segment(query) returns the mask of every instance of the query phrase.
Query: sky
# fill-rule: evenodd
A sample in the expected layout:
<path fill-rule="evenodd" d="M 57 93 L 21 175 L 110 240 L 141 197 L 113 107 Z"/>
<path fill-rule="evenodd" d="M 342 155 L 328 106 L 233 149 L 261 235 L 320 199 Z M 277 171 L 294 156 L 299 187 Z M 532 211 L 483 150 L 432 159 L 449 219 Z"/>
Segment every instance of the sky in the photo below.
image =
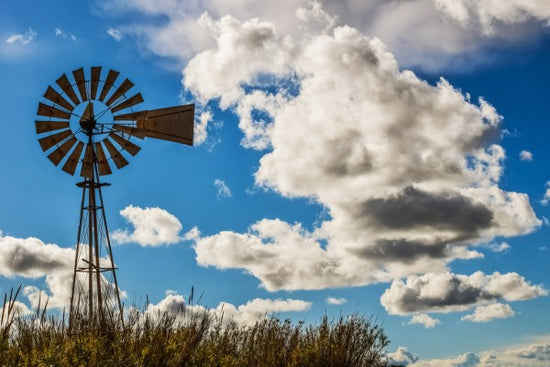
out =
<path fill-rule="evenodd" d="M 79 176 L 71 176 L 51 164 L 37 142 L 34 121 L 43 93 L 64 73 L 96 66 L 120 71 L 145 98 L 139 110 L 195 103 L 194 147 L 148 138 L 138 143 L 143 149 L 123 168 L 104 179 L 113 185 L 104 188 L 105 207 L 124 304 L 145 307 L 145 311 L 168 310 L 185 303 L 192 286 L 201 306 L 246 326 L 267 314 L 313 324 L 325 316 L 362 314 L 382 325 L 391 340 L 388 355 L 403 366 L 546 366 L 550 363 L 549 302 L 550 210 L 549 126 L 550 4 L 546 1 L 435 0 L 303 1 L 143 0 L 23 1 L 0 4 L 0 102 L 4 116 L 0 141 L 0 291 L 22 285 L 21 311 L 31 309 L 44 294 L 55 310 L 68 306 L 79 211 Z"/>

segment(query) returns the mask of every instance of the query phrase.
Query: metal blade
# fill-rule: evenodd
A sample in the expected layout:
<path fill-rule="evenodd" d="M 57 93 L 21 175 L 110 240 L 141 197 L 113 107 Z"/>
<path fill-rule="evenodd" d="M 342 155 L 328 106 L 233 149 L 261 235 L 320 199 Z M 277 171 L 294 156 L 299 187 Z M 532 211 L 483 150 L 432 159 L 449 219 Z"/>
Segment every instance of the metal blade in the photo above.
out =
<path fill-rule="evenodd" d="M 35 121 L 36 129 L 37 134 L 68 128 L 70 127 L 70 125 L 69 121 Z"/>
<path fill-rule="evenodd" d="M 107 78 L 104 83 L 102 91 L 99 98 L 100 101 L 103 101 L 109 91 L 116 80 L 116 79 L 120 73 L 117 71 L 113 70 L 109 70 L 109 72 Z"/>
<path fill-rule="evenodd" d="M 94 106 L 93 102 L 88 102 L 88 105 L 87 105 L 83 114 L 80 121 L 86 121 L 91 120 L 94 116 Z"/>
<path fill-rule="evenodd" d="M 194 104 L 178 106 L 159 109 L 147 111 L 147 119 L 136 121 L 136 128 L 144 131 L 146 136 L 169 141 L 181 143 L 189 145 L 193 145 L 194 121 Z"/>
<path fill-rule="evenodd" d="M 112 172 L 109 165 L 104 151 L 101 142 L 96 142 L 95 145 L 96 156 L 97 158 L 99 169 L 99 175 L 103 176 L 104 175 L 108 175 L 112 173 Z"/>
<path fill-rule="evenodd" d="M 64 73 L 60 78 L 56 80 L 56 82 L 59 86 L 71 100 L 74 104 L 75 105 L 79 105 L 80 101 L 75 93 L 73 88 L 66 75 Z"/>
<path fill-rule="evenodd" d="M 55 150 L 51 153 L 47 157 L 57 166 L 61 161 L 68 153 L 73 146 L 77 143 L 77 139 L 73 136 L 72 137 Z"/>
<path fill-rule="evenodd" d="M 67 112 L 58 109 L 52 106 L 49 106 L 40 102 L 39 105 L 38 112 L 37 110 L 37 115 L 43 116 L 60 118 L 65 119 L 70 119 L 71 114 Z"/>
<path fill-rule="evenodd" d="M 123 156 L 108 139 L 104 139 L 103 142 L 105 145 L 110 155 L 118 169 L 119 169 L 129 164 L 128 163 L 128 162 Z"/>
<path fill-rule="evenodd" d="M 111 132 L 108 136 L 115 140 L 118 144 L 132 155 L 134 156 L 139 152 L 141 148 L 138 146 L 134 144 L 122 136 L 114 132 Z"/>
<path fill-rule="evenodd" d="M 131 80 L 125 79 L 124 81 L 118 88 L 111 96 L 106 103 L 107 106 L 110 106 L 127 91 L 135 85 L 130 81 Z"/>
<path fill-rule="evenodd" d="M 144 139 L 145 138 L 145 134 L 143 130 L 137 129 L 137 128 L 125 125 L 115 124 L 116 125 L 112 125 L 113 129 L 123 132 L 136 137 L 140 139 Z"/>
<path fill-rule="evenodd" d="M 41 146 L 43 151 L 46 151 L 55 145 L 59 143 L 68 137 L 72 135 L 72 131 L 69 129 L 64 131 L 63 131 L 56 134 L 50 135 L 46 137 L 39 139 L 39 142 Z"/>
<path fill-rule="evenodd" d="M 81 171 L 80 174 L 82 177 L 89 178 L 93 178 L 93 145 L 89 143 L 86 146 L 86 148 L 84 158 L 82 161 Z"/>
<path fill-rule="evenodd" d="M 70 103 L 60 94 L 54 89 L 50 86 L 48 86 L 48 88 L 44 95 L 44 97 L 56 104 L 64 108 L 70 112 L 74 109 L 73 105 Z"/>
<path fill-rule="evenodd" d="M 73 75 L 76 82 L 77 87 L 79 91 L 82 101 L 88 100 L 87 96 L 86 87 L 86 83 L 84 75 L 84 70 L 82 67 L 78 69 L 73 71 Z"/>
<path fill-rule="evenodd" d="M 91 77 L 90 98 L 92 99 L 96 99 L 96 96 L 101 74 L 101 68 L 100 66 L 98 67 L 91 67 Z"/>
<path fill-rule="evenodd" d="M 114 120 L 117 121 L 132 121 L 143 120 L 147 119 L 147 115 L 148 111 L 137 111 L 139 112 L 134 112 L 125 114 L 117 115 L 119 116 L 114 116 Z"/>
<path fill-rule="evenodd" d="M 84 143 L 80 142 L 79 141 L 77 145 L 75 148 L 72 152 L 63 167 L 62 170 L 70 174 L 70 175 L 74 175 L 75 171 L 84 147 Z"/>
<path fill-rule="evenodd" d="M 113 113 L 133 106 L 137 104 L 142 103 L 144 100 L 140 92 L 115 106 L 111 108 L 111 112 Z"/>

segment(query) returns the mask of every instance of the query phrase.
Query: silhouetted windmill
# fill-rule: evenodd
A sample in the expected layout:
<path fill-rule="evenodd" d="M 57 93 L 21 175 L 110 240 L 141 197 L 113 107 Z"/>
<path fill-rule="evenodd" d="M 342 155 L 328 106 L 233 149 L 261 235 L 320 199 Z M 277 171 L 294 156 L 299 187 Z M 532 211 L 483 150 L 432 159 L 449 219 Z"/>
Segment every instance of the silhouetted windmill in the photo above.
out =
<path fill-rule="evenodd" d="M 73 176 L 79 166 L 83 181 L 76 184 L 82 189 L 82 196 L 71 294 L 70 321 L 77 310 L 87 315 L 90 321 L 103 322 L 106 317 L 122 317 L 122 308 L 105 213 L 101 188 L 109 184 L 100 181 L 100 177 L 111 174 L 113 165 L 119 169 L 128 164 L 127 155 L 135 156 L 141 148 L 132 141 L 150 137 L 189 145 L 193 145 L 194 104 L 152 110 L 134 111 L 133 107 L 144 101 L 141 93 L 132 93 L 133 84 L 128 78 L 119 83 L 119 71 L 109 70 L 106 76 L 102 74 L 102 67 L 91 67 L 88 79 L 82 67 L 73 71 L 71 79 L 64 74 L 56 81 L 56 87 L 49 86 L 44 95 L 45 101 L 39 103 L 37 115 L 36 128 L 41 148 L 56 166 L 61 166 L 62 170 Z"/>

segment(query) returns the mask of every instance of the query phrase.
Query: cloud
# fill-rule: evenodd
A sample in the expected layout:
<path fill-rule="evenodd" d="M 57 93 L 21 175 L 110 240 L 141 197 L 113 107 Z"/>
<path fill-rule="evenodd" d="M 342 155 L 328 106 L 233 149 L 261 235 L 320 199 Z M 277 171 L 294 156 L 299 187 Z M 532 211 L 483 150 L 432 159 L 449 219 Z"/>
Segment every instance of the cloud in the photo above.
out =
<path fill-rule="evenodd" d="M 60 37 L 59 38 L 71 40 L 71 41 L 76 42 L 77 40 L 76 36 L 73 34 L 66 33 L 65 31 L 59 28 L 55 28 L 55 33 L 56 37 Z"/>
<path fill-rule="evenodd" d="M 430 273 L 420 276 L 411 276 L 404 282 L 400 280 L 394 281 L 381 297 L 381 303 L 389 314 L 404 315 L 421 312 L 447 312 L 467 310 L 475 306 L 482 306 L 476 310 L 479 319 L 483 318 L 485 313 L 488 322 L 491 313 L 503 315 L 507 305 L 497 306 L 485 306 L 484 304 L 498 300 L 515 301 L 525 300 L 545 295 L 548 293 L 542 286 L 529 284 L 523 277 L 516 273 L 501 274 L 497 272 L 488 275 L 479 271 L 469 276 L 450 273 Z M 466 318 L 472 321 L 475 316 Z"/>
<path fill-rule="evenodd" d="M 527 2 L 523 0 L 508 1 L 504 7 L 490 0 L 474 2 L 467 0 L 420 0 L 398 1 L 374 0 L 359 3 L 352 0 L 327 0 L 323 1 L 299 0 L 282 0 L 275 4 L 250 2 L 242 3 L 207 0 L 200 3 L 175 1 L 165 1 L 158 3 L 150 0 L 110 1 L 103 0 L 103 6 L 107 11 L 121 13 L 137 11 L 143 15 L 138 23 L 125 20 L 128 31 L 134 33 L 143 45 L 156 54 L 174 59 L 183 65 L 197 53 L 211 47 L 215 41 L 208 34 L 216 26 L 209 18 L 223 18 L 227 16 L 241 20 L 260 19 L 269 21 L 283 34 L 287 34 L 296 39 L 303 36 L 307 38 L 319 32 L 325 32 L 336 26 L 351 26 L 370 36 L 380 38 L 398 58 L 402 63 L 433 71 L 445 68 L 464 68 L 476 63 L 486 62 L 492 51 L 526 43 L 541 36 L 545 31 L 550 19 L 549 12 L 543 1 Z"/>
<path fill-rule="evenodd" d="M 420 358 L 408 351 L 406 347 L 399 346 L 396 351 L 387 355 L 389 363 L 394 366 L 407 366 L 417 361 Z"/>
<path fill-rule="evenodd" d="M 220 302 L 216 308 L 211 309 L 198 305 L 188 305 L 182 295 L 170 293 L 162 300 L 156 304 L 149 304 L 144 313 L 155 318 L 164 313 L 177 317 L 177 322 L 185 322 L 186 318 L 190 314 L 202 314 L 207 313 L 226 324 L 232 321 L 240 325 L 251 325 L 267 317 L 283 312 L 298 312 L 307 310 L 311 307 L 311 303 L 306 301 L 291 299 L 265 299 L 255 298 L 242 305 L 236 306 L 226 302 Z"/>
<path fill-rule="evenodd" d="M 124 35 L 122 33 L 119 29 L 113 28 L 111 27 L 106 30 L 106 33 L 110 36 L 116 41 L 119 42 L 123 39 Z"/>
<path fill-rule="evenodd" d="M 69 304 L 74 263 L 74 249 L 62 248 L 54 244 L 47 244 L 36 238 L 18 238 L 2 235 L 0 231 L 0 276 L 13 277 L 17 276 L 37 279 L 45 276 L 45 283 L 49 290 L 49 295 L 35 287 L 29 286 L 23 287 L 23 295 L 29 299 L 33 308 L 38 305 L 38 295 L 42 293 L 42 306 L 47 298 L 50 307 L 65 307 Z"/>
<path fill-rule="evenodd" d="M 126 229 L 117 229 L 111 235 L 114 241 L 121 244 L 126 243 L 136 243 L 142 246 L 158 247 L 177 243 L 181 241 L 180 232 L 182 229 L 182 224 L 176 217 L 165 210 L 157 207 L 149 208 L 141 208 L 130 205 L 119 212 L 134 228 L 132 233 Z"/>
<path fill-rule="evenodd" d="M 490 321 L 494 319 L 503 319 L 515 316 L 515 313 L 508 304 L 495 303 L 490 304 L 477 306 L 474 313 L 465 316 L 460 319 L 466 321 L 470 321 L 478 323 Z"/>
<path fill-rule="evenodd" d="M 250 226 L 248 233 L 225 232 L 199 239 L 195 247 L 199 264 L 222 268 L 242 268 L 260 279 L 266 289 L 316 289 L 335 286 L 362 285 L 423 272 L 446 271 L 448 263 L 456 259 L 478 258 L 483 255 L 470 247 L 488 242 L 497 236 L 514 236 L 530 232 L 540 225 L 525 194 L 503 191 L 499 186 L 505 152 L 501 146 L 490 143 L 499 137 L 500 114 L 482 98 L 475 103 L 443 79 L 433 86 L 409 71 L 401 71 L 394 57 L 379 39 L 366 37 L 352 27 L 339 27 L 303 38 L 279 34 L 274 24 L 257 19 L 243 22 L 228 16 L 217 20 L 203 15 L 202 21 L 210 26 L 217 45 L 194 56 L 184 71 L 184 85 L 200 100 L 220 99 L 220 106 L 237 113 L 245 147 L 264 151 L 254 177 L 258 186 L 270 189 L 286 197 L 307 197 L 326 207 L 330 217 L 309 232 L 299 224 L 289 224 L 277 219 L 264 219 Z M 222 259 L 216 255 L 222 248 L 233 257 Z M 227 65 L 232 65 L 232 73 L 225 72 Z"/>
<path fill-rule="evenodd" d="M 511 247 L 508 243 L 504 242 L 503 242 L 499 244 L 495 243 L 491 243 L 487 245 L 485 245 L 485 247 L 492 251 L 497 253 L 501 253 L 509 251 Z"/>
<path fill-rule="evenodd" d="M 420 324 L 424 326 L 426 328 L 433 328 L 442 321 L 439 320 L 431 317 L 427 314 L 423 313 L 417 313 L 419 314 L 414 314 L 411 319 L 407 324 L 411 325 L 414 324 Z"/>
<path fill-rule="evenodd" d="M 411 356 L 416 357 L 405 348 L 401 347 L 394 353 L 388 355 L 397 357 L 397 365 L 415 367 L 493 367 L 497 366 L 518 367 L 547 367 L 550 360 L 550 343 L 548 343 L 547 338 L 542 338 L 543 340 L 526 345 L 520 345 L 510 346 L 505 349 L 485 351 L 477 353 L 473 353 L 469 352 L 455 358 L 423 360 L 417 358 L 414 360 L 406 357 Z"/>
<path fill-rule="evenodd" d="M 520 160 L 523 161 L 532 161 L 533 159 L 533 154 L 530 152 L 526 150 L 522 150 L 519 154 Z"/>
<path fill-rule="evenodd" d="M 348 301 L 344 298 L 328 297 L 327 296 L 326 300 L 325 300 L 327 304 L 334 305 L 341 305 L 347 302 Z"/>
<path fill-rule="evenodd" d="M 35 38 L 37 36 L 37 32 L 36 32 L 30 27 L 29 27 L 26 33 L 22 33 L 14 34 L 10 35 L 9 37 L 5 39 L 5 42 L 9 44 L 16 44 L 27 45 L 31 43 Z"/>
<path fill-rule="evenodd" d="M 224 197 L 228 198 L 232 197 L 232 194 L 230 189 L 223 180 L 219 179 L 215 179 L 214 182 L 214 186 L 216 187 L 217 191 L 217 197 L 220 198 L 224 198 Z"/>

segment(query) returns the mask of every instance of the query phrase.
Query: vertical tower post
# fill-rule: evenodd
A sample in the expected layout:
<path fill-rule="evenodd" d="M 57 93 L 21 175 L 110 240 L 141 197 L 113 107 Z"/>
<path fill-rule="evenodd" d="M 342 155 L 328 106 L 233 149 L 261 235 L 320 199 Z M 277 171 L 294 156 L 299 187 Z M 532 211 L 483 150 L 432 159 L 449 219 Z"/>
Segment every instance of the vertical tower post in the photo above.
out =
<path fill-rule="evenodd" d="M 86 131 L 89 137 L 86 149 L 89 156 L 88 163 L 84 157 L 82 176 L 86 178 L 76 185 L 82 189 L 82 196 L 72 285 L 69 321 L 69 328 L 73 327 L 76 318 L 85 317 L 89 324 L 96 324 L 103 325 L 107 322 L 123 322 L 123 312 L 114 263 L 105 213 L 101 188 L 110 184 L 100 182 L 98 165 L 93 138 L 93 127 Z"/>

